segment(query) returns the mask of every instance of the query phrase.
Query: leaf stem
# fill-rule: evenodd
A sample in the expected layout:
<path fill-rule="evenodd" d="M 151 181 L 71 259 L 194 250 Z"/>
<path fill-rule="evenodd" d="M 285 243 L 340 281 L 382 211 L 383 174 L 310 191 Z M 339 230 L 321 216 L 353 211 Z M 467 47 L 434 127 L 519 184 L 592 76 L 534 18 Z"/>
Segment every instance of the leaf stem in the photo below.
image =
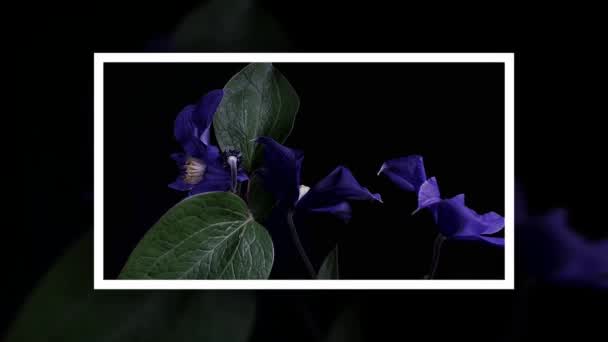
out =
<path fill-rule="evenodd" d="M 251 184 L 252 180 L 250 178 L 247 182 L 247 184 L 244 196 L 246 202 L 249 203 L 249 199 L 250 193 Z"/>
<path fill-rule="evenodd" d="M 300 256 L 304 263 L 312 279 L 316 279 L 317 275 L 315 270 L 301 242 L 295 226 L 293 218 L 294 212 L 293 210 L 290 210 L 287 215 L 288 224 L 290 228 L 292 239 Z"/>
<path fill-rule="evenodd" d="M 250 202 L 249 195 L 250 197 L 251 185 L 254 178 L 258 173 L 259 170 L 255 169 L 249 176 L 249 179 L 247 180 L 247 184 L 244 196 L 246 202 L 248 203 Z"/>
<path fill-rule="evenodd" d="M 441 250 L 443 243 L 446 239 L 446 237 L 440 233 L 439 233 L 435 239 L 433 249 L 433 254 L 431 266 L 429 274 L 424 278 L 427 279 L 433 279 L 435 275 L 438 265 L 440 257 L 441 251 Z"/>
<path fill-rule="evenodd" d="M 238 183 L 237 186 L 236 192 L 234 192 L 242 198 L 243 197 L 242 192 L 243 188 L 242 190 L 242 183 Z"/>

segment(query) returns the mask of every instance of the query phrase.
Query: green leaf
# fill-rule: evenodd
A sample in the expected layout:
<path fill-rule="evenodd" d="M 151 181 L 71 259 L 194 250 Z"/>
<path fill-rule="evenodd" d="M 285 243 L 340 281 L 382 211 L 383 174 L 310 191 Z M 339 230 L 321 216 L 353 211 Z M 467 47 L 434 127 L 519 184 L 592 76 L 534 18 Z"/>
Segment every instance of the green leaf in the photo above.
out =
<path fill-rule="evenodd" d="M 264 222 L 269 216 L 276 203 L 275 197 L 269 192 L 265 190 L 262 179 L 258 174 L 250 178 L 247 199 L 251 211 L 257 222 Z"/>
<path fill-rule="evenodd" d="M 111 342 L 131 341 L 162 342 L 168 341 L 191 342 L 202 340 L 244 342 L 248 340 L 253 329 L 255 314 L 255 297 L 249 292 L 230 293 L 214 291 L 93 291 L 93 234 L 88 234 L 73 245 L 51 268 L 28 298 L 6 336 L 5 342 L 37 341 L 64 342 L 98 341 Z"/>
<path fill-rule="evenodd" d="M 258 165 L 261 154 L 261 148 L 253 140 L 261 136 L 268 136 L 280 143 L 284 142 L 291 132 L 299 106 L 299 99 L 294 89 L 283 75 L 269 63 L 254 63 L 247 66 L 230 79 L 224 88 L 224 95 L 214 118 L 214 131 L 221 149 L 237 148 L 243 153 L 244 165 L 247 170 L 252 170 Z"/>
<path fill-rule="evenodd" d="M 326 257 L 317 274 L 317 279 L 339 279 L 338 253 L 338 246 L 336 246 Z"/>
<path fill-rule="evenodd" d="M 177 204 L 163 215 L 159 221 L 148 231 L 133 251 L 119 277 L 123 279 L 267 279 L 270 273 L 274 256 L 272 241 L 266 229 L 255 221 L 244 202 L 237 195 L 227 192 L 211 192 L 190 197 Z"/>

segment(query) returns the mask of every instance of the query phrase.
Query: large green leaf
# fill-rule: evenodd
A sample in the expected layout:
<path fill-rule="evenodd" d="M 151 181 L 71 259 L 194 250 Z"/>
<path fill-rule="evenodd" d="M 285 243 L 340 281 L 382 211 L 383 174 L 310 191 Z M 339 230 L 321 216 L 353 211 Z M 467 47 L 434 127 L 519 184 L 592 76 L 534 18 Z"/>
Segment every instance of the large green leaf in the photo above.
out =
<path fill-rule="evenodd" d="M 145 341 L 150 342 L 162 341 L 191 342 L 202 340 L 244 342 L 248 340 L 252 331 L 255 317 L 255 296 L 248 292 L 231 293 L 207 291 L 93 291 L 93 234 L 87 234 L 56 262 L 27 300 L 6 336 L 5 342 L 37 341 L 52 342 L 99 342 Z"/>
<path fill-rule="evenodd" d="M 230 148 L 237 148 L 243 153 L 245 169 L 251 170 L 258 165 L 261 149 L 254 141 L 255 137 L 268 136 L 281 143 L 285 141 L 292 130 L 299 105 L 299 99 L 294 89 L 283 75 L 269 63 L 254 63 L 247 66 L 230 79 L 224 88 L 224 95 L 214 118 L 215 135 L 222 150 Z"/>
<path fill-rule="evenodd" d="M 236 195 L 226 192 L 211 192 L 190 197 L 179 203 L 164 214 L 161 218 L 145 235 L 133 251 L 119 277 L 123 279 L 268 279 L 273 264 L 274 252 L 271 239 L 265 228 L 256 222 L 243 201 Z"/>
<path fill-rule="evenodd" d="M 338 247 L 336 246 L 326 257 L 317 274 L 317 279 L 339 279 L 338 253 Z"/>

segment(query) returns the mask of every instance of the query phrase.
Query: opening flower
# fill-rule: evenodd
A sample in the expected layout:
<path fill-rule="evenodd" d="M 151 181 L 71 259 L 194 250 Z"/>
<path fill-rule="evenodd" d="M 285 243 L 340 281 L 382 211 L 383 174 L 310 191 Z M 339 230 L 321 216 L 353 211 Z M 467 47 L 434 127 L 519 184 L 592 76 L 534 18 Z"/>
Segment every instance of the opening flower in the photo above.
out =
<path fill-rule="evenodd" d="M 178 115 L 175 122 L 174 133 L 177 142 L 181 144 L 184 153 L 176 153 L 171 156 L 176 162 L 181 171 L 177 179 L 168 186 L 179 191 L 188 191 L 190 195 L 206 192 L 234 190 L 237 182 L 241 182 L 249 179 L 240 165 L 241 157 L 239 152 L 235 150 L 229 150 L 221 153 L 218 147 L 210 144 L 210 130 L 214 115 L 221 101 L 223 94 L 223 89 L 211 91 L 201 98 L 197 104 L 186 106 Z"/>
<path fill-rule="evenodd" d="M 459 240 L 476 240 L 498 246 L 504 246 L 504 238 L 489 236 L 498 232 L 504 228 L 504 218 L 493 211 L 481 215 L 466 206 L 463 194 L 447 199 L 441 199 L 439 188 L 435 177 L 427 179 L 422 156 L 413 155 L 384 162 L 377 175 L 383 174 L 402 190 L 416 192 L 418 196 L 418 207 L 414 212 L 427 208 L 431 212 L 441 234 L 448 238 Z"/>
<path fill-rule="evenodd" d="M 380 194 L 373 194 L 366 188 L 361 186 L 356 180 L 348 168 L 339 166 L 314 186 L 310 188 L 301 184 L 300 175 L 303 159 L 303 152 L 285 147 L 269 137 L 260 137 L 256 141 L 264 146 L 265 165 L 261 171 L 265 186 L 275 195 L 279 207 L 288 210 L 292 209 L 299 213 L 323 213 L 333 215 L 347 222 L 352 217 L 352 210 L 348 201 L 361 201 L 366 200 L 381 201 Z"/>

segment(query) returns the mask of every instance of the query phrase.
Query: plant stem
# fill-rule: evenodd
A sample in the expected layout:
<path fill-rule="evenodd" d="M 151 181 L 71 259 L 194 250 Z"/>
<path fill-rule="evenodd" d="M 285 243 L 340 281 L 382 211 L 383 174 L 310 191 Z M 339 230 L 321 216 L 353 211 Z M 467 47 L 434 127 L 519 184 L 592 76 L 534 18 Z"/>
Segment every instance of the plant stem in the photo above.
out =
<path fill-rule="evenodd" d="M 247 182 L 247 185 L 244 196 L 246 202 L 248 203 L 250 202 L 249 198 L 251 189 L 251 185 L 255 176 L 257 175 L 258 171 L 259 170 L 254 170 L 249 176 L 249 178 Z"/>
<path fill-rule="evenodd" d="M 293 219 L 294 211 L 290 210 L 287 215 L 287 219 L 290 229 L 293 241 L 299 254 L 305 265 L 312 279 L 316 279 L 317 277 L 316 272 L 310 260 L 307 255 L 305 250 L 301 242 L 294 223 Z"/>
<path fill-rule="evenodd" d="M 435 275 L 438 265 L 440 257 L 441 252 L 441 248 L 446 238 L 443 234 L 438 234 L 434 242 L 433 250 L 433 254 L 430 272 L 429 273 L 425 278 L 428 279 L 433 279 Z"/>
<path fill-rule="evenodd" d="M 249 203 L 250 190 L 251 186 L 252 179 L 250 178 L 247 182 L 247 184 L 244 197 L 246 202 Z"/>

